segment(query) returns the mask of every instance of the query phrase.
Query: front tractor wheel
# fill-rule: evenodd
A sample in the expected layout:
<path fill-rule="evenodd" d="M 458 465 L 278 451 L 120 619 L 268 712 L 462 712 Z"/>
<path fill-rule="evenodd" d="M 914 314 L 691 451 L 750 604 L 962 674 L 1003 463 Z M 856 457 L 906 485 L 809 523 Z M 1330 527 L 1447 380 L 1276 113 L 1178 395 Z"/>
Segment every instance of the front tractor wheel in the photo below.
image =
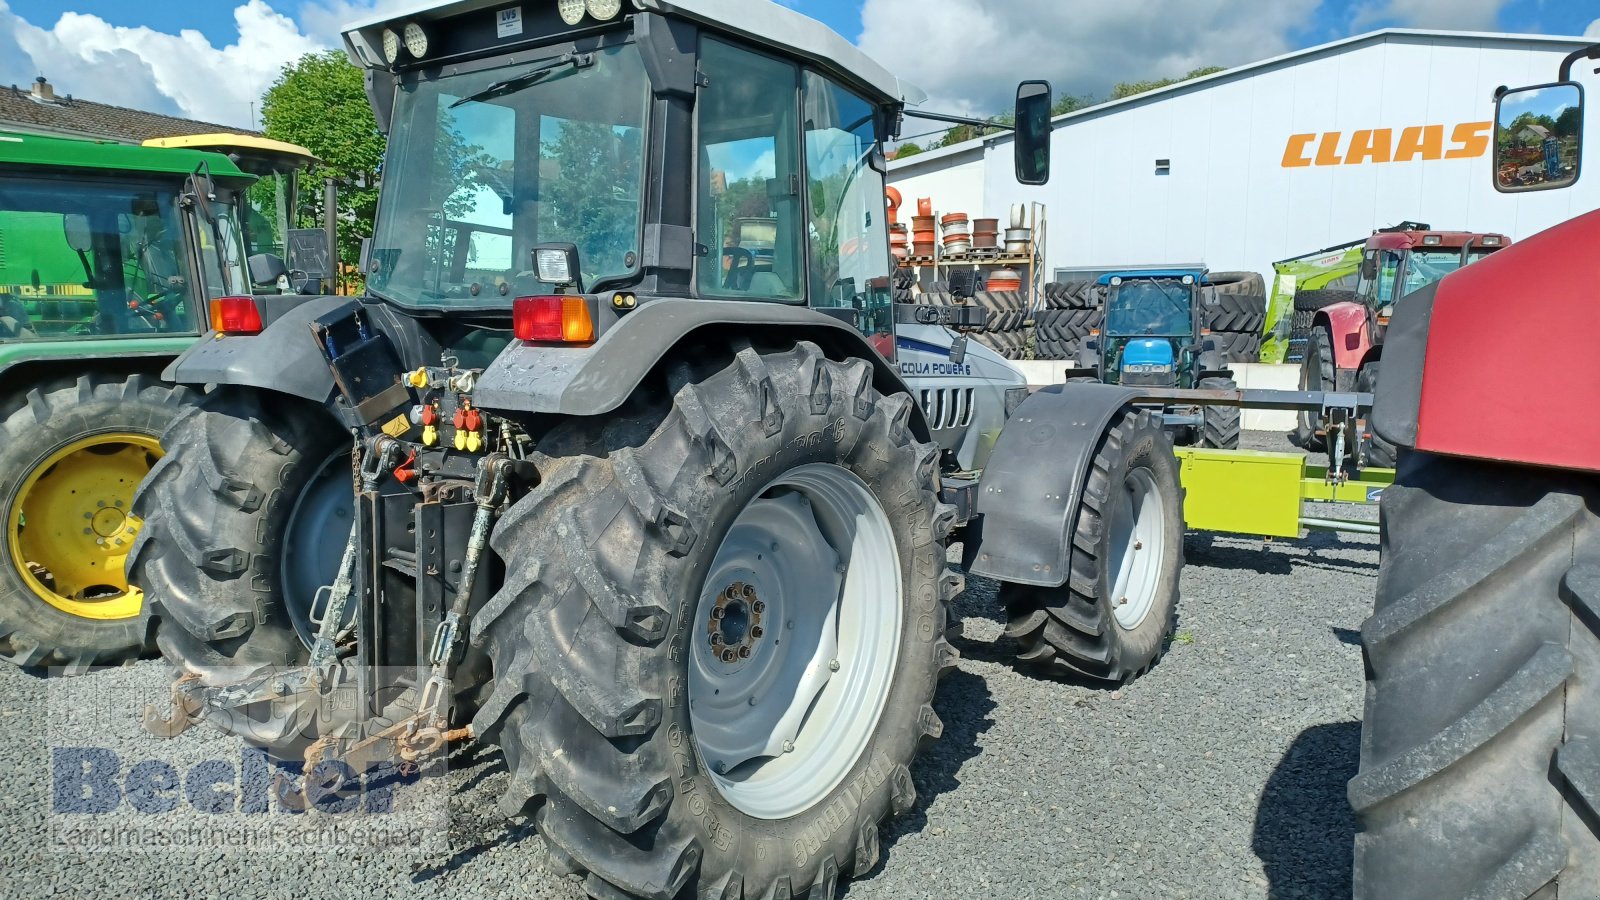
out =
<path fill-rule="evenodd" d="M 1173 450 L 1158 420 L 1150 412 L 1126 410 L 1103 437 L 1086 482 L 1081 504 L 1065 538 L 1069 548 L 1068 581 L 1060 587 L 1050 588 L 1007 583 L 1000 590 L 1011 620 L 1005 634 L 1018 642 L 1021 661 L 1045 669 L 1112 683 L 1127 682 L 1155 666 L 1176 623 L 1180 573 L 1183 565 L 1182 489 Z"/>
<path fill-rule="evenodd" d="M 509 567 L 504 585 L 475 621 L 473 637 L 495 663 L 495 687 L 475 726 L 502 746 L 513 777 L 503 807 L 508 814 L 531 813 L 559 858 L 586 875 L 592 896 L 711 897 L 833 896 L 838 878 L 866 872 L 878 861 L 880 822 L 910 808 L 916 797 L 908 767 L 920 745 L 943 730 L 931 704 L 937 678 L 957 657 L 945 640 L 946 606 L 961 584 L 945 565 L 944 542 L 955 512 L 936 500 L 937 447 L 917 442 L 908 429 L 912 399 L 878 394 L 866 361 L 830 361 L 812 344 L 783 351 L 740 350 L 729 365 L 671 375 L 672 407 L 635 408 L 603 424 L 574 422 L 544 439 L 537 462 L 544 482 L 503 516 L 492 543 Z"/>
<path fill-rule="evenodd" d="M 1373 614 L 1362 626 L 1367 678 L 1359 770 L 1347 790 L 1361 827 L 1353 851 L 1355 900 L 1446 900 L 1487 897 L 1562 900 L 1600 897 L 1600 620 L 1600 502 L 1592 474 L 1538 469 L 1409 451 L 1401 460 L 1395 484 L 1383 492 L 1381 561 Z"/>
<path fill-rule="evenodd" d="M 117 377 L 85 375 L 75 380 L 37 387 L 0 422 L 0 628 L 0 657 L 23 667 L 61 666 L 70 673 L 136 659 L 147 647 L 142 593 L 126 581 L 122 568 L 142 524 L 131 508 L 135 489 L 161 456 L 159 434 L 182 412 L 193 396 L 185 389 L 162 384 L 144 375 Z"/>

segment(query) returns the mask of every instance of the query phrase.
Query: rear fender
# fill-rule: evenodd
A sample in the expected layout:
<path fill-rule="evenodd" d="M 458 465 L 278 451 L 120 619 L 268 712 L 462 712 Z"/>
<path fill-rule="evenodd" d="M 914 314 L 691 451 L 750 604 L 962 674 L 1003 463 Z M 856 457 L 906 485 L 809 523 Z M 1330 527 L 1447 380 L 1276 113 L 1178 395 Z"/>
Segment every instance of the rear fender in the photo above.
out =
<path fill-rule="evenodd" d="M 678 347 L 698 341 L 730 343 L 739 339 L 773 343 L 812 340 L 832 359 L 864 358 L 874 367 L 874 386 L 881 394 L 912 393 L 902 377 L 859 331 L 838 319 L 804 307 L 762 302 L 674 299 L 650 300 L 622 317 L 592 345 L 577 347 L 539 345 L 516 341 L 484 371 L 473 397 L 480 408 L 509 412 L 579 416 L 603 415 L 620 407 L 659 363 Z M 910 425 L 918 440 L 931 440 L 931 432 L 920 404 L 914 403 Z"/>
<path fill-rule="evenodd" d="M 274 304 L 271 298 L 257 298 L 264 320 L 270 320 L 261 335 L 247 336 L 208 334 L 170 365 L 162 375 L 166 381 L 197 386 L 220 385 L 251 387 L 296 396 L 322 405 L 332 397 L 334 386 L 331 371 L 310 330 L 311 321 L 343 306 L 356 306 L 356 300 L 343 297 L 319 297 L 288 304 Z"/>
<path fill-rule="evenodd" d="M 1313 322 L 1313 327 L 1322 326 L 1329 329 L 1336 368 L 1342 370 L 1356 370 L 1373 346 L 1366 307 L 1353 303 L 1336 303 L 1318 311 Z"/>
<path fill-rule="evenodd" d="M 1006 582 L 1052 587 L 1063 585 L 1068 578 L 1068 539 L 1093 459 L 1109 425 L 1123 408 L 1141 395 L 1137 389 L 1097 384 L 1076 384 L 1051 386 L 1033 394 L 1013 415 L 992 452 L 980 484 L 977 512 L 983 517 L 978 547 L 967 549 L 971 572 Z"/>

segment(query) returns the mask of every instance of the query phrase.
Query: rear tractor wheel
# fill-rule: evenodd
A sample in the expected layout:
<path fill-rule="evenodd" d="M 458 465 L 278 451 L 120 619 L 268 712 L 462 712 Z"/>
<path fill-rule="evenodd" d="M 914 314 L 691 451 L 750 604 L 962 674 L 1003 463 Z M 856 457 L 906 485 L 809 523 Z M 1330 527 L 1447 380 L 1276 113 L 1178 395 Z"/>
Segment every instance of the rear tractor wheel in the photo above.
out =
<path fill-rule="evenodd" d="M 23 667 L 62 667 L 71 675 L 93 666 L 118 664 L 138 658 L 147 646 L 142 592 L 129 586 L 122 568 L 143 523 L 132 511 L 135 489 L 162 455 L 158 437 L 192 400 L 191 393 L 144 376 L 82 375 L 78 379 L 35 387 L 0 423 L 0 657 Z"/>
<path fill-rule="evenodd" d="M 943 731 L 931 705 L 936 681 L 957 659 L 944 637 L 947 606 L 961 580 L 946 569 L 944 543 L 955 513 L 935 495 L 937 448 L 910 435 L 911 398 L 877 394 L 868 363 L 830 361 L 812 344 L 779 352 L 742 348 L 730 364 L 671 375 L 671 406 L 635 406 L 600 428 L 565 425 L 541 441 L 542 484 L 504 514 L 491 541 L 509 567 L 504 585 L 473 624 L 473 637 L 495 664 L 494 692 L 475 720 L 476 730 L 501 744 L 512 776 L 502 809 L 532 815 L 559 858 L 585 876 L 591 897 L 832 897 L 840 877 L 863 874 L 877 864 L 881 821 L 908 810 L 916 799 L 909 766 L 919 747 Z"/>
<path fill-rule="evenodd" d="M 1156 664 L 1176 623 L 1180 571 L 1183 567 L 1181 489 L 1176 459 L 1159 421 L 1149 412 L 1126 411 L 1102 439 L 1088 477 L 1076 521 L 1069 523 L 1069 581 L 1056 589 L 1005 583 L 1000 590 L 1011 619 L 1006 634 L 1017 641 L 1023 662 L 1114 684 L 1130 681 Z"/>
<path fill-rule="evenodd" d="M 147 592 L 156 641 L 164 657 L 181 671 L 200 675 L 207 684 L 234 681 L 265 668 L 305 665 L 316 633 L 309 617 L 318 591 L 334 581 L 353 522 L 354 493 L 347 435 L 321 410 L 283 396 L 227 388 L 210 394 L 165 434 L 166 455 L 134 498 L 134 511 L 146 521 L 127 568 L 132 581 Z M 288 702 L 251 706 L 227 720 L 214 716 L 207 721 L 259 745 L 285 750 L 303 736 L 316 710 Z"/>

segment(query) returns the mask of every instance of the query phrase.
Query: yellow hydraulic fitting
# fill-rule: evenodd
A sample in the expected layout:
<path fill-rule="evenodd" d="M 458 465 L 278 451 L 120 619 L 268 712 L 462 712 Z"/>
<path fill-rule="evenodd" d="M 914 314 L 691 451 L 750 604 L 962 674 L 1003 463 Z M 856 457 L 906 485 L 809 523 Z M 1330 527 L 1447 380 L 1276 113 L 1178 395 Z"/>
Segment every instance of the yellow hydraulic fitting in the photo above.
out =
<path fill-rule="evenodd" d="M 422 389 L 428 387 L 430 379 L 426 368 L 420 368 L 408 376 L 407 381 L 413 388 Z"/>
<path fill-rule="evenodd" d="M 424 427 L 422 435 L 422 441 L 425 447 L 435 447 L 439 442 L 439 431 L 437 426 L 429 425 Z"/>

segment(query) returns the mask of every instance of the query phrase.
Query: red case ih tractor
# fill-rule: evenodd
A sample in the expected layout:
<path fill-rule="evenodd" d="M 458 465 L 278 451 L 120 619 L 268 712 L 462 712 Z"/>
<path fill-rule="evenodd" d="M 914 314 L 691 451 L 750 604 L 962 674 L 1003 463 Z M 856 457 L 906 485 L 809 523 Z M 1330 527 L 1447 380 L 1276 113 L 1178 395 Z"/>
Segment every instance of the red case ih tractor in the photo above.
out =
<path fill-rule="evenodd" d="M 1298 293 L 1294 299 L 1297 320 L 1309 318 L 1300 384 L 1303 391 L 1375 391 L 1385 332 L 1398 299 L 1438 281 L 1445 276 L 1509 245 L 1511 239 L 1501 234 L 1433 230 L 1427 225 L 1408 221 L 1399 226 L 1374 232 L 1365 244 L 1359 279 L 1354 290 L 1317 290 Z M 1325 450 L 1325 425 L 1315 412 L 1301 411 L 1293 440 L 1300 446 L 1317 451 Z M 1395 447 L 1374 436 L 1367 450 L 1370 464 L 1390 469 L 1395 465 Z"/>
<path fill-rule="evenodd" d="M 1600 391 L 1600 370 L 1583 362 L 1552 379 L 1535 367 L 1510 367 L 1484 378 L 1484 346 L 1538 347 L 1552 359 L 1590 360 L 1600 315 L 1594 288 L 1600 272 L 1600 211 L 1561 224 L 1405 298 L 1387 332 L 1385 390 L 1378 396 L 1372 427 L 1403 450 L 1396 482 L 1382 497 L 1382 560 L 1374 613 L 1362 628 L 1368 683 L 1359 774 L 1349 784 L 1349 798 L 1362 823 L 1355 847 L 1354 881 L 1356 898 L 1533 897 L 1556 899 L 1600 896 L 1600 480 L 1600 422 L 1588 408 Z M 1570 55 L 1557 83 L 1497 93 L 1496 186 L 1506 193 L 1567 187 L 1579 178 L 1583 91 L 1568 78 L 1579 59 L 1600 60 L 1600 45 Z M 1569 166 L 1537 184 L 1503 176 L 1501 162 L 1531 117 L 1554 135 Z M 1503 314 L 1514 298 L 1518 314 Z"/>

